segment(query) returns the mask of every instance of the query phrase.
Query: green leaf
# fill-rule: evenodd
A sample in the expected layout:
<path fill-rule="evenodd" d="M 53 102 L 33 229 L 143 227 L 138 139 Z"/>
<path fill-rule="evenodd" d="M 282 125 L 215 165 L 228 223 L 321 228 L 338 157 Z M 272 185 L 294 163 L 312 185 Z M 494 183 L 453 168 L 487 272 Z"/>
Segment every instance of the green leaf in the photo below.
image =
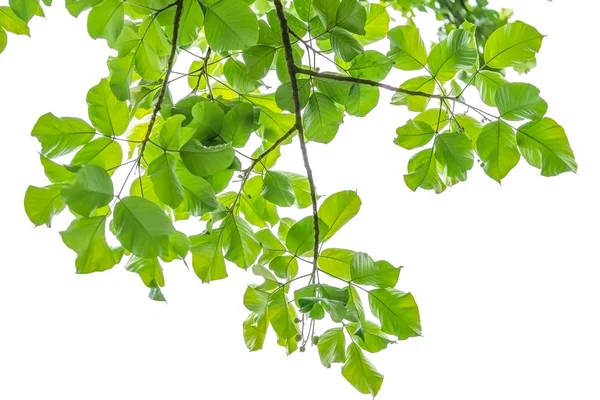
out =
<path fill-rule="evenodd" d="M 103 169 L 111 176 L 121 164 L 123 159 L 123 151 L 121 145 L 111 138 L 105 137 L 101 137 L 84 145 L 75 155 L 71 161 L 70 166 L 81 166 L 87 164 L 97 165 Z"/>
<path fill-rule="evenodd" d="M 410 95 L 402 92 L 396 92 L 392 97 L 391 103 L 395 105 L 406 105 L 410 111 L 421 112 L 425 111 L 430 100 L 429 97 L 425 96 Z M 419 77 L 411 78 L 400 85 L 400 88 L 410 91 L 420 92 L 431 95 L 434 91 L 435 87 L 435 79 L 428 76 L 421 76 Z"/>
<path fill-rule="evenodd" d="M 304 132 L 307 139 L 320 143 L 327 143 L 331 142 L 337 133 L 340 125 L 343 121 L 343 113 L 329 97 L 321 93 L 313 93 L 310 97 L 306 108 L 303 113 L 304 127 Z"/>
<path fill-rule="evenodd" d="M 159 256 L 168 249 L 170 236 L 175 230 L 169 218 L 159 206 L 147 199 L 135 196 L 130 196 L 121 199 L 116 205 L 114 209 L 114 217 L 113 222 L 115 235 L 124 247 L 132 253 L 143 258 L 151 258 Z"/>
<path fill-rule="evenodd" d="M 529 164 L 540 169 L 543 176 L 554 176 L 568 171 L 577 172 L 577 164 L 568 140 L 563 128 L 552 119 L 548 118 L 544 118 L 540 120 L 530 122 L 521 126 L 517 131 L 517 143 L 522 155 Z"/>
<path fill-rule="evenodd" d="M 232 142 L 232 146 L 240 148 L 245 146 L 249 139 L 252 132 L 256 129 L 254 108 L 249 103 L 238 103 L 228 111 L 224 118 L 221 137 L 227 142 Z"/>
<path fill-rule="evenodd" d="M 162 267 L 158 259 L 154 257 L 150 258 L 143 258 L 132 256 L 126 265 L 126 269 L 131 272 L 137 273 L 140 277 L 145 285 L 151 289 L 149 295 L 152 300 L 159 301 L 165 301 L 165 299 L 161 292 L 160 287 L 164 286 L 164 277 Z"/>
<path fill-rule="evenodd" d="M 341 191 L 330 196 L 323 202 L 318 211 L 319 217 L 329 228 L 324 237 L 323 242 L 329 239 L 351 219 L 359 212 L 362 203 L 356 192 L 352 191 Z"/>
<path fill-rule="evenodd" d="M 361 393 L 376 396 L 380 389 L 383 382 L 383 375 L 381 375 L 364 355 L 358 344 L 352 343 L 348 347 L 346 353 L 345 361 L 342 367 L 342 374 L 347 381 Z"/>
<path fill-rule="evenodd" d="M 394 267 L 386 261 L 381 261 L 375 262 L 365 253 L 355 253 L 350 263 L 350 275 L 354 283 L 361 285 L 374 286 L 382 288 L 389 287 L 393 287 L 397 284 L 399 277 L 400 269 Z"/>
<path fill-rule="evenodd" d="M 427 63 L 427 52 L 423 41 L 420 35 L 419 31 L 415 26 L 398 26 L 392 29 L 388 32 L 387 36 L 390 41 L 391 47 L 388 56 L 393 62 L 395 67 L 400 69 L 409 71 L 423 69 Z"/>
<path fill-rule="evenodd" d="M 5 30 L 0 25 L 0 54 L 3 52 L 6 47 L 7 43 L 7 34 Z"/>
<path fill-rule="evenodd" d="M 362 324 L 365 320 L 365 316 L 364 307 L 361 299 L 355 287 L 349 284 L 348 288 L 348 299 L 346 316 L 345 317 L 347 320 Z"/>
<path fill-rule="evenodd" d="M 257 231 L 255 236 L 260 243 L 263 250 L 260 259 L 258 260 L 258 264 L 263 265 L 269 262 L 276 257 L 282 255 L 287 251 L 285 247 L 275 236 L 270 229 L 264 229 Z"/>
<path fill-rule="evenodd" d="M 307 216 L 290 227 L 285 238 L 285 244 L 290 253 L 299 256 L 311 253 L 314 247 L 314 238 L 315 234 L 314 227 L 313 216 Z M 319 221 L 319 241 L 321 241 L 328 228 L 320 218 Z"/>
<path fill-rule="evenodd" d="M 289 339 L 293 339 L 298 333 L 298 329 L 297 325 L 294 321 L 294 315 L 295 313 L 292 305 L 288 304 L 288 300 L 283 290 L 277 290 L 271 294 L 268 299 L 267 314 L 268 319 L 277 335 L 282 338 Z"/>
<path fill-rule="evenodd" d="M 474 80 L 474 85 L 477 89 L 479 91 L 481 100 L 487 105 L 495 107 L 496 105 L 496 93 L 499 87 L 507 82 L 502 75 L 496 72 L 486 70 L 478 72 Z"/>
<path fill-rule="evenodd" d="M 269 292 L 265 291 L 261 286 L 257 286 L 253 284 L 247 287 L 243 297 L 243 304 L 248 310 L 253 312 L 261 316 L 265 315 L 267 313 L 268 303 L 270 296 Z M 270 280 L 268 276 L 264 279 Z M 273 277 L 273 281 L 276 282 L 274 279 Z"/>
<path fill-rule="evenodd" d="M 433 149 L 425 149 L 415 154 L 408 162 L 408 173 L 404 175 L 404 181 L 409 188 L 415 192 L 418 187 L 428 190 L 433 190 L 437 193 L 441 193 L 445 190 L 446 186 L 438 174 Z"/>
<path fill-rule="evenodd" d="M 273 271 L 276 276 L 287 281 L 292 280 L 297 275 L 299 267 L 298 266 L 298 262 L 296 258 L 292 256 L 276 256 L 269 264 L 269 269 Z"/>
<path fill-rule="evenodd" d="M 175 151 L 179 150 L 181 146 L 180 140 L 181 138 L 181 125 L 185 120 L 185 116 L 178 114 L 170 117 L 162 124 L 159 135 L 159 142 L 165 149 Z"/>
<path fill-rule="evenodd" d="M 205 20 L 205 33 L 208 44 L 215 52 L 221 52 L 231 50 L 242 50 L 258 44 L 258 23 L 255 13 L 242 0 L 221 0 L 209 6 L 206 13 Z"/>
<path fill-rule="evenodd" d="M 401 340 L 421 335 L 421 328 L 419 311 L 412 294 L 401 292 L 392 288 L 386 288 L 384 289 L 374 289 L 369 292 L 369 303 L 372 313 L 380 320 L 382 325 L 381 330 L 386 333 L 397 336 Z"/>
<path fill-rule="evenodd" d="M 177 208 L 182 202 L 184 198 L 184 190 L 180 182 L 176 173 L 176 160 L 174 156 L 168 153 L 164 153 L 152 161 L 147 168 L 147 173 L 153 184 L 155 193 L 161 202 L 173 208 Z"/>
<path fill-rule="evenodd" d="M 109 175 L 101 168 L 95 165 L 84 165 L 77 173 L 74 183 L 61 188 L 61 196 L 70 209 L 79 214 L 86 217 L 90 215 L 94 210 L 108 205 L 113 198 L 114 194 L 114 190 L 112 181 Z"/>
<path fill-rule="evenodd" d="M 462 29 L 458 29 L 451 32 L 448 37 L 432 48 L 427 61 L 430 73 L 440 82 L 445 82 L 451 80 L 455 76 L 458 71 L 470 69 L 478 59 L 477 50 L 471 46 L 470 42 L 471 38 L 468 31 Z"/>
<path fill-rule="evenodd" d="M 316 87 L 319 91 L 328 97 L 335 102 L 341 105 L 345 105 L 348 100 L 350 90 L 354 84 L 350 82 L 337 81 L 337 80 L 321 78 L 313 78 L 312 82 Z M 339 77 L 343 75 L 337 74 L 332 74 Z"/>
<path fill-rule="evenodd" d="M 181 159 L 186 167 L 192 174 L 200 176 L 208 176 L 224 170 L 230 166 L 234 159 L 234 151 L 230 144 L 226 144 L 208 147 L 203 146 L 197 139 L 191 139 L 180 150 Z"/>
<path fill-rule="evenodd" d="M 0 27 L 9 32 L 19 35 L 25 35 L 30 36 L 30 30 L 26 23 L 16 15 L 12 9 L 7 6 L 0 6 Z"/>
<path fill-rule="evenodd" d="M 512 121 L 516 121 L 526 119 L 539 119 L 543 117 L 547 111 L 548 105 L 539 95 L 540 91 L 535 86 L 525 83 L 507 83 L 502 85 L 497 89 L 495 97 L 496 104 L 500 113 L 501 118 Z"/>
<path fill-rule="evenodd" d="M 232 262 L 241 268 L 246 269 L 252 265 L 256 260 L 261 250 L 260 242 L 257 240 L 253 231 L 246 221 L 236 216 L 230 216 L 222 223 L 223 235 L 222 241 L 226 259 Z"/>
<path fill-rule="evenodd" d="M 261 194 L 266 200 L 281 207 L 288 207 L 294 204 L 295 198 L 294 190 L 290 179 L 285 175 L 279 172 L 273 171 L 265 171 L 265 175 L 263 181 L 263 188 Z"/>
<path fill-rule="evenodd" d="M 287 172 L 280 172 L 289 179 L 292 185 L 294 194 L 295 203 L 298 208 L 304 208 L 308 207 L 312 204 L 312 200 L 310 192 L 310 184 L 307 177 L 298 174 Z"/>
<path fill-rule="evenodd" d="M 429 143 L 436 133 L 431 126 L 424 122 L 412 120 L 408 120 L 407 124 L 396 129 L 396 132 L 398 136 L 394 141 L 394 143 L 406 149 L 412 149 L 424 146 L 425 144 Z"/>
<path fill-rule="evenodd" d="M 228 276 L 222 251 L 222 230 L 214 230 L 210 234 L 198 235 L 192 238 L 192 246 L 191 250 L 192 256 L 192 266 L 197 276 L 205 283 L 226 278 Z"/>
<path fill-rule="evenodd" d="M 185 168 L 178 164 L 176 169 L 176 173 L 183 190 L 183 200 L 176 211 L 189 213 L 194 216 L 201 216 L 208 212 L 214 211 L 219 207 L 219 203 L 215 195 L 215 193 L 210 183 L 201 177 L 192 174 Z"/>
<path fill-rule="evenodd" d="M 345 361 L 345 336 L 342 328 L 333 328 L 324 332 L 319 338 L 317 346 L 321 362 L 326 368 L 330 368 L 332 363 L 340 363 Z"/>
<path fill-rule="evenodd" d="M 379 99 L 379 88 L 362 84 L 352 84 L 346 104 L 346 111 L 349 115 L 361 117 L 365 116 L 377 106 Z"/>
<path fill-rule="evenodd" d="M 17 17 L 18 17 L 25 22 L 29 22 L 33 17 L 36 13 L 40 6 L 38 0 L 9 0 L 10 7 Z"/>
<path fill-rule="evenodd" d="M 367 12 L 364 6 L 360 4 L 357 0 L 342 0 L 336 12 L 336 25 L 346 30 L 359 35 L 366 35 L 365 26 L 367 19 Z"/>
<path fill-rule="evenodd" d="M 131 96 L 131 82 L 133 74 L 133 54 L 129 54 L 123 58 L 109 57 L 108 65 L 110 72 L 110 86 L 113 93 L 114 93 L 118 100 L 128 100 Z"/>
<path fill-rule="evenodd" d="M 40 161 L 44 169 L 44 173 L 52 183 L 64 183 L 72 181 L 75 179 L 76 173 L 71 170 L 64 165 L 56 163 L 44 156 L 40 154 Z"/>
<path fill-rule="evenodd" d="M 277 48 L 264 45 L 257 45 L 246 49 L 242 52 L 242 56 L 246 65 L 249 78 L 258 80 L 264 78 L 268 73 L 273 63 Z"/>
<path fill-rule="evenodd" d="M 348 328 L 352 333 L 352 337 L 355 343 L 365 350 L 371 353 L 376 353 L 386 348 L 390 344 L 395 342 L 390 340 L 386 334 L 382 332 L 380 326 L 370 321 L 363 321 L 361 324 L 353 323 L 348 324 Z"/>
<path fill-rule="evenodd" d="M 136 71 L 145 79 L 149 81 L 154 81 L 160 79 L 163 74 L 163 63 L 152 45 L 150 40 L 147 39 L 140 42 L 134 56 L 134 63 Z M 151 27 L 154 23 L 150 23 Z"/>
<path fill-rule="evenodd" d="M 126 131 L 129 124 L 129 111 L 126 102 L 118 100 L 112 91 L 108 79 L 102 79 L 99 84 L 91 88 L 88 92 L 86 99 L 88 106 L 88 114 L 91 122 L 100 132 L 108 136 L 118 136 L 122 134 Z"/>
<path fill-rule="evenodd" d="M 365 35 L 360 38 L 365 44 L 375 42 L 385 38 L 389 27 L 390 18 L 385 5 L 373 3 L 369 3 L 368 8 L 367 19 L 365 25 Z"/>
<path fill-rule="evenodd" d="M 65 207 L 65 205 L 61 197 L 60 188 L 52 186 L 42 187 L 29 186 L 26 192 L 24 202 L 24 207 L 27 215 L 30 220 L 35 226 L 46 225 L 47 227 L 51 227 L 52 218 L 60 213 Z"/>
<path fill-rule="evenodd" d="M 102 38 L 106 39 L 108 43 L 114 43 L 124 27 L 124 20 L 125 14 L 123 2 L 119 0 L 105 0 L 94 6 L 88 15 L 87 26 L 89 35 L 94 39 Z"/>
<path fill-rule="evenodd" d="M 95 133 L 94 129 L 81 119 L 68 117 L 59 118 L 51 113 L 47 113 L 40 117 L 33 128 L 31 135 L 37 138 L 42 147 L 41 153 L 49 158 L 53 158 L 70 153 L 91 140 Z"/>
<path fill-rule="evenodd" d="M 369 79 L 377 81 L 383 80 L 388 74 L 393 66 L 393 62 L 386 56 L 374 50 L 368 50 L 353 59 L 351 64 L 347 71 L 352 77 Z"/>
<path fill-rule="evenodd" d="M 275 99 L 278 107 L 285 111 L 295 112 L 295 106 L 293 102 L 292 90 L 290 82 L 286 82 L 277 88 L 275 95 Z M 306 79 L 297 79 L 299 101 L 300 103 L 300 108 L 303 109 L 307 104 L 309 100 L 309 96 L 311 95 L 311 89 L 310 80 Z"/>
<path fill-rule="evenodd" d="M 90 8 L 91 8 L 97 4 L 102 2 L 102 0 L 65 0 L 66 7 L 70 14 L 75 17 L 79 16 L 80 13 Z"/>
<path fill-rule="evenodd" d="M 105 228 L 106 216 L 99 216 L 87 218 L 78 218 L 71 223 L 67 230 L 60 233 L 63 241 L 65 245 L 77 253 L 76 263 L 76 273 L 81 274 L 103 271 L 107 270 L 113 267 L 116 263 L 112 250 L 108 245 L 105 238 Z"/>
<path fill-rule="evenodd" d="M 233 58 L 229 58 L 224 65 L 224 75 L 226 78 L 228 83 L 232 86 L 235 91 L 242 93 L 248 93 L 253 91 L 261 85 L 259 81 L 251 79 L 248 75 L 248 69 L 245 64 Z"/>
<path fill-rule="evenodd" d="M 192 107 L 192 114 L 194 118 L 192 122 L 189 126 L 195 129 L 194 137 L 203 143 L 206 143 L 220 135 L 224 121 L 224 113 L 217 103 L 204 101 L 200 101 Z"/>
<path fill-rule="evenodd" d="M 434 148 L 435 158 L 440 164 L 442 176 L 450 178 L 452 180 L 464 181 L 467 177 L 467 172 L 473 167 L 474 159 L 471 141 L 466 135 L 456 132 L 447 132 L 439 135 L 436 139 Z"/>
<path fill-rule="evenodd" d="M 474 147 L 475 147 L 479 136 L 482 130 L 482 124 L 477 120 L 465 114 L 454 114 L 451 123 L 451 130 L 462 131 L 470 138 Z"/>
<path fill-rule="evenodd" d="M 266 316 L 260 316 L 252 312 L 249 317 L 244 321 L 243 326 L 243 334 L 245 343 L 247 347 L 250 351 L 256 351 L 262 349 L 266 334 L 268 326 L 268 321 Z"/>
<path fill-rule="evenodd" d="M 263 180 L 261 176 L 256 176 L 249 179 L 244 186 L 244 192 L 241 197 L 240 202 L 240 210 L 248 222 L 260 228 L 264 228 L 268 224 L 273 225 L 279 221 L 279 217 L 277 213 L 277 207 L 272 203 L 267 201 L 261 194 L 263 187 Z"/>
<path fill-rule="evenodd" d="M 514 131 L 509 125 L 501 121 L 495 121 L 484 126 L 480 135 L 477 141 L 477 151 L 483 163 L 483 167 L 486 174 L 499 183 L 519 162 L 520 156 Z"/>
<path fill-rule="evenodd" d="M 356 252 L 350 250 L 334 248 L 329 248 L 320 252 L 318 260 L 318 265 L 321 270 L 328 274 L 347 282 L 351 281 L 352 277 L 350 271 L 350 264 Z"/>
<path fill-rule="evenodd" d="M 330 33 L 331 46 L 335 54 L 340 57 L 344 61 L 349 62 L 353 60 L 355 57 L 364 52 L 363 46 L 360 43 L 352 34 L 345 30 L 334 28 Z"/>
<path fill-rule="evenodd" d="M 197 0 L 183 0 L 183 9 L 179 29 L 178 44 L 183 47 L 189 47 L 194 41 L 198 37 L 198 33 L 204 24 L 204 14 Z"/>
<path fill-rule="evenodd" d="M 426 123 L 429 125 L 437 132 L 441 131 L 448 123 L 451 120 L 447 113 L 444 109 L 439 108 L 435 109 L 429 109 L 417 115 L 414 119 L 416 121 L 421 121 Z"/>
<path fill-rule="evenodd" d="M 337 11 L 340 4 L 340 0 L 312 0 L 313 6 L 316 13 L 325 28 L 330 29 L 336 25 Z"/>
<path fill-rule="evenodd" d="M 513 23 L 507 24 L 493 32 L 489 37 L 485 45 L 484 54 L 484 60 L 488 66 L 497 69 L 517 66 L 526 62 L 535 57 L 541 47 L 543 36 L 533 27 L 520 21 L 517 21 Z"/>
<path fill-rule="evenodd" d="M 166 262 L 170 262 L 179 259 L 184 260 L 188 253 L 191 247 L 191 242 L 188 236 L 182 232 L 176 231 L 169 236 L 169 244 L 168 251 L 160 256 L 162 260 Z"/>

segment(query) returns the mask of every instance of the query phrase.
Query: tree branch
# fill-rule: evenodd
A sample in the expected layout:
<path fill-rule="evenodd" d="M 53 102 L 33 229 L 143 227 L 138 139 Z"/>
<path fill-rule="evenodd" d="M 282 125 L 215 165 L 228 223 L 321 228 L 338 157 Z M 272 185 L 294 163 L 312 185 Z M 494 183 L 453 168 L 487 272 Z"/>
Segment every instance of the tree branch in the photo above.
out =
<path fill-rule="evenodd" d="M 317 264 L 319 244 L 319 220 L 318 215 L 316 189 L 307 151 L 302 122 L 301 110 L 298 85 L 296 75 L 299 70 L 294 63 L 292 46 L 289 33 L 289 28 L 281 0 L 274 0 L 277 16 L 281 26 L 281 34 L 290 81 L 292 92 L 292 97 L 297 130 L 305 168 L 307 173 L 307 178 L 309 182 L 313 216 L 314 237 L 313 262 L 313 270 L 311 276 L 311 282 L 314 281 L 317 271 Z"/>
<path fill-rule="evenodd" d="M 297 67 L 295 72 L 307 75 L 320 78 L 339 81 L 363 84 L 384 89 L 398 93 L 402 93 L 411 96 L 416 96 L 425 97 L 442 101 L 452 101 L 466 106 L 475 109 L 474 107 L 463 100 L 457 97 L 436 94 L 424 93 L 426 92 L 408 90 L 372 80 L 340 75 L 336 75 L 332 73 L 312 71 L 308 69 Z"/>
<path fill-rule="evenodd" d="M 174 3 L 169 4 L 165 9 L 169 8 L 174 5 L 176 6 L 173 27 L 173 37 L 171 45 L 171 51 L 167 63 L 167 67 L 159 95 L 151 116 L 146 134 L 143 140 L 138 161 L 142 159 L 144 151 L 148 142 L 158 114 L 164 100 L 164 97 L 168 88 L 170 74 L 171 74 L 175 59 L 176 54 L 180 23 L 183 7 L 183 0 L 178 0 Z"/>

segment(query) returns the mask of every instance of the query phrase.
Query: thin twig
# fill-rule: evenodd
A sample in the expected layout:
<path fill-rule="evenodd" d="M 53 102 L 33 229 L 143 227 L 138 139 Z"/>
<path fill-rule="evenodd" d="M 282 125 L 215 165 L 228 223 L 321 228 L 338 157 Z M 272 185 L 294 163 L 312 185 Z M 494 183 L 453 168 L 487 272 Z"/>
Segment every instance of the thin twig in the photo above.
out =
<path fill-rule="evenodd" d="M 292 98 L 294 106 L 294 111 L 298 133 L 303 160 L 309 183 L 312 207 L 314 232 L 313 269 L 311 276 L 311 282 L 314 282 L 317 271 L 317 262 L 319 250 L 319 220 L 318 215 L 316 189 L 312 171 L 308 157 L 302 122 L 301 110 L 298 85 L 296 75 L 300 71 L 296 66 L 293 57 L 293 53 L 288 24 L 281 0 L 275 0 L 276 13 L 280 22 L 282 39 L 292 92 Z"/>
<path fill-rule="evenodd" d="M 157 115 L 162 105 L 167 89 L 168 89 L 169 79 L 174 63 L 177 50 L 177 46 L 180 22 L 183 8 L 183 0 L 178 0 L 167 7 L 176 5 L 173 28 L 173 37 L 171 46 L 171 50 L 167 64 L 167 67 L 159 95 L 151 116 L 146 134 L 141 145 L 140 154 L 138 158 L 138 163 L 143 158 L 143 154 L 147 144 L 149 142 L 150 136 L 156 120 Z"/>

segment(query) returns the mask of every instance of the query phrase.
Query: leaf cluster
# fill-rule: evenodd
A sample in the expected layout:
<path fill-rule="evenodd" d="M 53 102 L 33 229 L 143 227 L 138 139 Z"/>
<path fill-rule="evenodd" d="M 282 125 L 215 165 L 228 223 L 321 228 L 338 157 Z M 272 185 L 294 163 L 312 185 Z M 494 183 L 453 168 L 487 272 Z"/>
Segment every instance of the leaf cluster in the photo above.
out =
<path fill-rule="evenodd" d="M 533 64 L 544 37 L 535 28 L 520 21 L 504 24 L 490 33 L 468 22 L 473 5 L 439 42 L 427 47 L 416 26 L 392 24 L 393 16 L 385 5 L 355 0 L 255 0 L 66 0 L 66 7 L 75 18 L 86 12 L 88 33 L 93 39 L 104 40 L 114 52 L 107 61 L 110 73 L 87 92 L 88 118 L 44 114 L 38 119 L 30 133 L 41 145 L 40 161 L 49 182 L 45 187 L 29 186 L 25 195 L 25 211 L 33 224 L 50 226 L 55 216 L 67 211 L 73 220 L 61 234 L 64 244 L 75 252 L 76 273 L 104 272 L 122 263 L 128 271 L 138 274 L 153 300 L 164 301 L 165 265 L 178 260 L 190 265 L 204 284 L 226 278 L 233 267 L 252 271 L 258 280 L 244 292 L 243 301 L 250 314 L 243 324 L 243 338 L 251 352 L 262 348 L 269 331 L 288 354 L 316 345 L 323 366 L 342 363 L 341 375 L 361 393 L 377 395 L 384 379 L 365 354 L 380 352 L 390 344 L 421 335 L 420 313 L 412 294 L 396 289 L 401 268 L 385 260 L 377 261 L 363 251 L 328 246 L 328 241 L 359 212 L 362 203 L 357 193 L 349 190 L 320 197 L 314 179 L 306 142 L 326 144 L 334 140 L 347 116 L 365 117 L 378 105 L 381 90 L 393 90 L 392 104 L 409 108 L 416 115 L 396 130 L 395 144 L 407 150 L 419 149 L 408 162 L 405 185 L 438 192 L 465 180 L 477 157 L 485 173 L 500 183 L 522 158 L 549 177 L 578 168 L 563 128 L 545 115 L 548 107 L 533 84 L 508 81 L 502 72 L 507 69 L 521 71 Z M 42 10 L 37 0 L 12 0 L 9 7 L 0 8 L 0 44 L 5 29 L 15 33 L 25 32 L 26 22 Z M 276 169 L 282 146 L 298 146 L 306 169 L 301 172 Z M 384 82 L 394 68 L 418 73 L 397 86 Z M 171 82 L 186 79 L 190 93 L 180 98 L 171 92 Z M 432 2 L 389 1 L 397 8 L 432 6 Z M 181 72 L 177 58 L 185 53 L 194 60 Z M 290 218 L 289 207 L 307 211 L 299 220 Z M 195 232 L 183 232 L 181 221 L 195 221 Z M 472 104 L 466 94 L 477 91 L 481 104 Z M 381 40 L 388 44 L 386 54 L 374 49 Z"/>

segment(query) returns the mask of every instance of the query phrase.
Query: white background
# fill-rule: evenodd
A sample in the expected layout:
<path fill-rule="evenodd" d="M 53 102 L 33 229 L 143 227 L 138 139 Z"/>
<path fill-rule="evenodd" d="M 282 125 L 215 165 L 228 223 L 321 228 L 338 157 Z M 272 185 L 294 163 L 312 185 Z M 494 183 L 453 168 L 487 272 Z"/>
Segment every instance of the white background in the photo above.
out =
<path fill-rule="evenodd" d="M 520 79 L 536 84 L 550 105 L 548 114 L 565 127 L 579 163 L 579 172 L 546 179 L 522 160 L 500 187 L 475 167 L 467 181 L 440 195 L 422 191 L 411 193 L 401 181 L 410 153 L 392 144 L 395 129 L 411 116 L 403 109 L 386 105 L 390 94 L 383 94 L 380 107 L 365 119 L 348 118 L 331 146 L 309 145 L 319 191 L 326 195 L 342 189 L 357 189 L 364 203 L 360 214 L 331 240 L 331 245 L 364 251 L 403 266 L 399 289 L 413 292 L 420 306 L 424 336 L 397 344 L 370 358 L 385 376 L 380 399 L 528 399 L 600 399 L 600 340 L 599 197 L 598 134 L 597 28 L 600 6 L 595 0 L 522 1 L 492 1 L 492 6 L 512 6 L 518 17 L 546 34 L 537 69 Z M 63 245 L 57 231 L 66 227 L 63 219 L 53 229 L 33 228 L 23 212 L 22 201 L 27 184 L 46 184 L 37 155 L 38 143 L 28 135 L 34 122 L 43 113 L 86 118 L 85 92 L 107 73 L 105 63 L 108 52 L 104 42 L 90 40 L 85 31 L 85 17 L 75 20 L 58 4 L 47 11 L 48 19 L 34 19 L 31 39 L 10 35 L 8 47 L 0 57 L 1 212 L 0 337 L 0 399 L 236 399 L 364 398 L 342 379 L 338 365 L 327 371 L 321 365 L 315 348 L 288 358 L 269 334 L 265 351 L 249 354 L 242 340 L 241 323 L 247 314 L 240 299 L 246 284 L 255 281 L 251 274 L 229 266 L 230 279 L 205 286 L 181 264 L 167 264 L 165 294 L 170 304 L 152 302 L 138 277 L 119 266 L 108 272 L 83 276 L 74 275 L 74 253 Z M 294 158 L 280 167 L 302 172 L 297 145 L 286 147 L 285 156 Z M 434 25 L 420 28 L 426 38 L 435 39 Z"/>

